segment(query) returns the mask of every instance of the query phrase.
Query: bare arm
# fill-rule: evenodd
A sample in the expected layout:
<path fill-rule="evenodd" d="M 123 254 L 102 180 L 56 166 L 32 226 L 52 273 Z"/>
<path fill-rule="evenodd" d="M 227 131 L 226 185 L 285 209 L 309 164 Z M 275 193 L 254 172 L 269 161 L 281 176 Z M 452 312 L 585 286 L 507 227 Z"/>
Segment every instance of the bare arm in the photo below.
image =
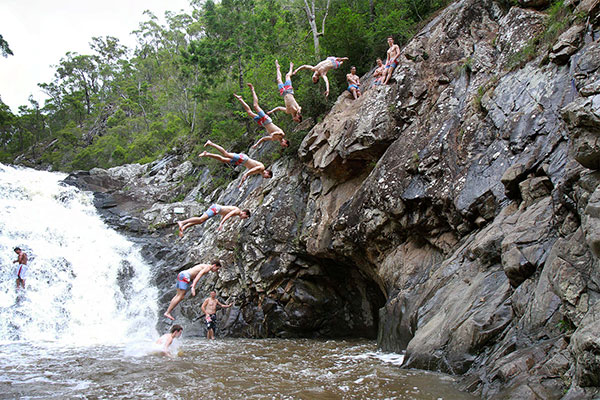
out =
<path fill-rule="evenodd" d="M 219 305 L 223 308 L 228 308 L 232 306 L 231 304 L 228 305 L 220 303 L 217 299 L 218 306 Z"/>
<path fill-rule="evenodd" d="M 324 94 L 327 98 L 329 94 L 329 83 L 328 79 L 326 75 L 322 75 L 323 81 L 324 79 L 326 86 L 326 90 Z"/>
<path fill-rule="evenodd" d="M 208 300 L 208 298 L 202 303 L 201 308 L 202 312 L 205 314 L 207 314 L 206 307 L 208 303 L 209 298 Z"/>
<path fill-rule="evenodd" d="M 293 71 L 292 75 L 294 75 L 299 71 L 305 69 L 309 69 L 313 71 L 315 67 L 310 65 L 303 65 L 297 68 L 297 69 Z"/>
<path fill-rule="evenodd" d="M 270 141 L 274 139 L 273 138 L 272 136 L 265 136 L 263 137 L 257 141 L 257 143 L 252 146 L 252 148 L 256 148 L 262 143 L 266 141 Z"/>
<path fill-rule="evenodd" d="M 230 212 L 222 218 L 221 222 L 218 227 L 217 230 L 221 230 L 223 225 L 225 221 L 235 215 L 237 215 L 239 214 L 239 210 L 235 210 L 234 208 L 234 210 Z"/>
<path fill-rule="evenodd" d="M 240 187 L 241 187 L 244 182 L 247 178 L 249 175 L 260 173 L 260 170 L 265 168 L 262 166 L 257 166 L 245 172 L 239 185 L 237 186 Z M 222 224 L 223 220 L 221 223 Z"/>
<path fill-rule="evenodd" d="M 269 113 L 269 115 L 277 111 L 285 111 L 286 109 L 286 108 L 282 106 L 278 106 L 280 107 L 277 107 L 267 112 L 268 115 Z"/>
<path fill-rule="evenodd" d="M 196 293 L 195 288 L 200 278 L 201 277 L 207 273 L 211 269 L 209 268 L 205 268 L 197 274 L 192 283 L 191 289 L 192 295 L 193 296 L 195 296 Z"/>

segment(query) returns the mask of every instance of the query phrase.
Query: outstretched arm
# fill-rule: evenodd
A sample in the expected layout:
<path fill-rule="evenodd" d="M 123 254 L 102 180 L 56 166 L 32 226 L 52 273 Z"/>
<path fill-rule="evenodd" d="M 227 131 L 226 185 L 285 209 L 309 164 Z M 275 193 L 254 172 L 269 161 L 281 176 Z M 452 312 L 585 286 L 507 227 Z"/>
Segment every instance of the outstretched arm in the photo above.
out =
<path fill-rule="evenodd" d="M 297 68 L 297 69 L 293 71 L 292 75 L 294 75 L 299 71 L 305 69 L 309 69 L 314 71 L 314 68 L 316 67 L 309 65 L 303 65 Z"/>
<path fill-rule="evenodd" d="M 329 94 L 329 83 L 328 79 L 326 75 L 322 75 L 323 81 L 324 79 L 326 86 L 326 90 L 324 94 L 327 98 Z"/>
<path fill-rule="evenodd" d="M 285 111 L 286 109 L 286 108 L 282 106 L 278 106 L 280 107 L 277 107 L 267 112 L 268 115 L 269 113 L 269 115 L 277 111 Z"/>
<path fill-rule="evenodd" d="M 239 211 L 234 209 L 234 210 L 230 212 L 222 218 L 221 222 L 218 227 L 217 230 L 221 230 L 224 223 L 227 220 L 233 216 L 238 214 L 239 212 Z"/>
<path fill-rule="evenodd" d="M 250 169 L 243 174 L 240 184 L 239 183 L 238 188 L 241 187 L 244 182 L 250 175 L 260 173 L 260 170 L 264 168 L 265 167 L 258 166 L 251 169 Z"/>
<path fill-rule="evenodd" d="M 219 305 L 223 308 L 228 308 L 232 306 L 231 304 L 228 305 L 220 303 L 217 299 L 218 306 Z"/>
<path fill-rule="evenodd" d="M 260 139 L 259 139 L 257 143 L 250 147 L 252 148 L 256 148 L 262 143 L 266 141 L 270 141 L 274 139 L 273 138 L 272 136 L 264 136 Z"/>

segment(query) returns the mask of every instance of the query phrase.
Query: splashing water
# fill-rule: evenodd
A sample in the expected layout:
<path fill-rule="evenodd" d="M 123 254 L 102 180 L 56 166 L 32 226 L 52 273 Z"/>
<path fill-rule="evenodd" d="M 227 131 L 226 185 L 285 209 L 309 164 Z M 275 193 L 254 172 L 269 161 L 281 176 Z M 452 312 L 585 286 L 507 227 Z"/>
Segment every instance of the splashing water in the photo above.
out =
<path fill-rule="evenodd" d="M 92 195 L 60 182 L 66 175 L 0 165 L 0 341 L 55 342 L 81 345 L 113 344 L 158 336 L 154 327 L 157 317 L 157 290 L 149 284 L 151 280 L 150 266 L 145 263 L 134 244 L 104 224 L 92 203 Z M 30 258 L 25 290 L 16 290 L 16 264 L 12 263 L 17 257 L 12 249 L 20 246 Z"/>

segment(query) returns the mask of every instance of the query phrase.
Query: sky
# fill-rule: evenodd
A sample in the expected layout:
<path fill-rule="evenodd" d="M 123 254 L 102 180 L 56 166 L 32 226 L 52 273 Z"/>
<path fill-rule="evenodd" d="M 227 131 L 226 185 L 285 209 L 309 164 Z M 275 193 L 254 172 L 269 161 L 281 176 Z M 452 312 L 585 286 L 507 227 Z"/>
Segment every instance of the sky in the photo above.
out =
<path fill-rule="evenodd" d="M 164 23 L 164 11 L 190 11 L 189 0 L 104 0 L 100 1 L 80 0 L 0 0 L 0 33 L 7 42 L 14 55 L 7 58 L 0 56 L 0 98 L 16 113 L 20 105 L 29 104 L 28 99 L 31 94 L 42 105 L 46 95 L 38 88 L 37 83 L 47 83 L 53 80 L 55 68 L 53 68 L 68 51 L 84 54 L 92 54 L 88 44 L 94 36 L 113 36 L 119 38 L 121 43 L 131 48 L 135 48 L 135 39 L 131 32 L 138 28 L 139 23 L 148 19 L 143 14 L 144 10 L 150 10 Z"/>

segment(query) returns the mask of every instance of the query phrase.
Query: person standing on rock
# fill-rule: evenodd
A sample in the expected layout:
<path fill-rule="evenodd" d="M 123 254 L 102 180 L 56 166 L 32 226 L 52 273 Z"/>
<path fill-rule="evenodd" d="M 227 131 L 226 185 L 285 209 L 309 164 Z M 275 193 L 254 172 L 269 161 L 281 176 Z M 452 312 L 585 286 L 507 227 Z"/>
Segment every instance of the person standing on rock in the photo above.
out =
<path fill-rule="evenodd" d="M 244 153 L 234 153 L 228 152 L 222 147 L 208 140 L 205 144 L 205 146 L 211 146 L 221 153 L 222 155 L 215 154 L 205 151 L 200 154 L 199 157 L 207 157 L 215 159 L 222 162 L 222 163 L 229 164 L 235 167 L 241 165 L 248 169 L 247 170 L 242 177 L 242 179 L 238 187 L 241 187 L 244 181 L 250 176 L 256 174 L 261 174 L 263 178 L 267 179 L 272 177 L 272 172 L 265 168 L 264 164 L 256 160 L 252 159 Z"/>
<path fill-rule="evenodd" d="M 358 76 L 356 74 L 356 67 L 352 65 L 350 73 L 346 75 L 347 81 L 349 85 L 347 90 L 350 92 L 355 100 L 359 97 L 361 96 L 360 87 L 360 80 Z"/>
<path fill-rule="evenodd" d="M 206 298 L 201 307 L 201 308 L 205 315 L 205 319 L 207 327 L 207 340 L 215 339 L 214 333 L 216 326 L 216 310 L 217 304 L 223 308 L 227 308 L 231 307 L 231 303 L 230 305 L 220 303 L 216 297 L 216 291 L 210 291 L 210 297 Z"/>
<path fill-rule="evenodd" d="M 387 51 L 387 55 L 385 67 L 385 77 L 382 84 L 387 84 L 393 73 L 399 61 L 398 60 L 400 56 L 400 49 L 398 45 L 394 44 L 394 40 L 392 36 L 388 36 L 387 40 L 389 47 Z"/>
<path fill-rule="evenodd" d="M 293 73 L 294 76 L 298 71 L 305 69 L 309 69 L 314 72 L 312 78 L 313 83 L 317 85 L 319 78 L 323 78 L 325 82 L 326 86 L 326 90 L 324 93 L 325 97 L 328 97 L 329 93 L 329 83 L 328 79 L 326 75 L 329 70 L 336 69 L 345 61 L 349 59 L 346 57 L 335 57 L 331 56 L 317 64 L 316 66 L 307 65 L 303 65 L 296 69 Z"/>
<path fill-rule="evenodd" d="M 18 257 L 13 263 L 19 263 L 15 270 L 16 280 L 16 286 L 18 290 L 20 288 L 25 289 L 25 280 L 28 268 L 27 266 L 28 258 L 25 252 L 22 251 L 19 247 L 15 247 L 14 250 Z"/>
<path fill-rule="evenodd" d="M 195 288 L 200 278 L 210 272 L 218 272 L 221 267 L 220 261 L 216 260 L 209 264 L 199 264 L 189 269 L 180 272 L 177 276 L 176 288 L 177 292 L 171 301 L 166 312 L 165 311 L 164 316 L 172 320 L 176 319 L 171 315 L 171 311 L 184 299 L 186 293 L 190 286 L 190 282 L 193 280 L 191 284 L 191 291 L 193 298 L 196 294 Z"/>
<path fill-rule="evenodd" d="M 161 346 L 162 353 L 170 357 L 173 357 L 172 353 L 171 353 L 169 348 L 173 341 L 175 339 L 180 337 L 183 331 L 183 327 L 179 325 L 173 325 L 170 330 L 170 332 L 165 334 L 159 338 L 156 342 L 156 344 Z"/>
<path fill-rule="evenodd" d="M 285 77 L 287 81 L 283 82 L 278 60 L 275 59 L 277 80 L 279 92 L 284 99 L 285 107 L 281 106 L 275 108 L 267 112 L 268 116 L 277 111 L 285 111 L 286 113 L 291 115 L 293 120 L 298 123 L 302 121 L 301 108 L 295 99 L 291 79 L 293 68 L 293 63 L 290 62 L 290 69 Z"/>
<path fill-rule="evenodd" d="M 255 148 L 262 143 L 266 141 L 278 141 L 282 147 L 289 147 L 289 141 L 285 137 L 283 130 L 273 123 L 272 119 L 260 108 L 255 90 L 252 84 L 248 83 L 252 93 L 253 99 L 253 106 L 257 113 L 254 113 L 248 105 L 242 98 L 240 95 L 234 94 L 234 96 L 242 105 L 247 114 L 257 122 L 259 126 L 264 127 L 269 135 L 263 137 L 255 144 L 251 148 Z"/>
<path fill-rule="evenodd" d="M 182 221 L 178 221 L 177 223 L 179 227 L 179 236 L 183 237 L 185 230 L 191 226 L 204 223 L 207 220 L 217 215 L 221 215 L 221 221 L 217 229 L 218 230 L 222 230 L 223 223 L 232 217 L 237 216 L 243 219 L 249 218 L 251 214 L 249 210 L 246 209 L 242 210 L 235 206 L 224 206 L 216 204 L 212 204 L 207 211 L 206 211 L 199 217 L 193 217 Z"/>
<path fill-rule="evenodd" d="M 373 75 L 374 80 L 372 86 L 377 86 L 381 85 L 382 81 L 384 78 L 385 67 L 382 62 L 381 58 L 377 58 L 376 63 L 377 63 L 377 67 L 374 72 Z"/>

